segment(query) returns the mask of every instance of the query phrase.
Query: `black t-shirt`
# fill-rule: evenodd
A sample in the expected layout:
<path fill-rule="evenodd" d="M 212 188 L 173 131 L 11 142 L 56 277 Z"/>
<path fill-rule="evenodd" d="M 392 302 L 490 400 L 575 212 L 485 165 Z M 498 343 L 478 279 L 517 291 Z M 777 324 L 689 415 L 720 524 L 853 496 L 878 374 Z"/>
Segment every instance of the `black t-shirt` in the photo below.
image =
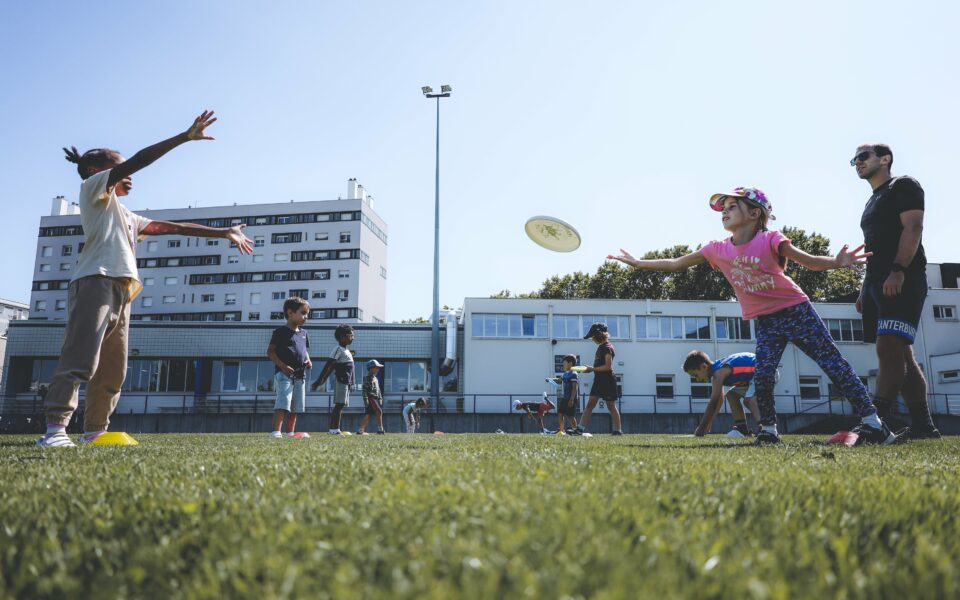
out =
<path fill-rule="evenodd" d="M 274 331 L 269 344 L 273 346 L 280 361 L 294 369 L 294 378 L 304 378 L 305 364 L 308 357 L 309 340 L 306 331 L 302 328 L 295 331 L 286 326 L 281 326 Z M 279 372 L 280 368 L 275 366 L 275 372 Z"/>
<path fill-rule="evenodd" d="M 596 352 L 593 368 L 605 366 L 606 362 L 605 357 L 609 354 L 612 360 L 615 355 L 614 346 L 608 341 L 599 345 Z M 595 373 L 594 380 L 601 379 L 612 379 L 614 378 L 612 370 L 609 372 L 599 372 Z"/>
<path fill-rule="evenodd" d="M 912 210 L 924 210 L 924 191 L 916 180 L 906 175 L 890 179 L 874 190 L 865 207 L 861 220 L 861 226 L 867 251 L 873 252 L 873 256 L 868 257 L 866 279 L 870 281 L 882 281 L 887 277 L 895 260 L 903 228 L 900 218 L 901 213 Z M 921 242 L 910 265 L 904 265 L 909 273 L 923 272 L 926 265 L 925 253 Z"/>

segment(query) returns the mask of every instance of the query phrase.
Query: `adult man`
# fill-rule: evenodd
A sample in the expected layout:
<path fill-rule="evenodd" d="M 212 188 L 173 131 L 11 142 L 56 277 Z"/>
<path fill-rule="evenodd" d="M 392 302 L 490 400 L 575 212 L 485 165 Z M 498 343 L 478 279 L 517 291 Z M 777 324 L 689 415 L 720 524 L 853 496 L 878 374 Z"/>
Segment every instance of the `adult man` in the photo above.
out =
<path fill-rule="evenodd" d="M 876 342 L 878 365 L 875 401 L 879 416 L 885 419 L 890 413 L 899 393 L 904 396 L 912 421 L 910 428 L 899 434 L 904 439 L 941 438 L 932 421 L 927 402 L 927 384 L 913 353 L 912 347 L 927 291 L 927 282 L 925 274 L 926 259 L 921 240 L 924 211 L 924 191 L 916 180 L 908 176 L 892 177 L 890 173 L 893 161 L 892 149 L 886 144 L 865 144 L 858 147 L 850 164 L 855 167 L 859 177 L 869 183 L 873 192 L 865 207 L 861 221 L 866 250 L 873 253 L 867 260 L 867 273 L 856 306 L 863 316 L 865 342 Z"/>

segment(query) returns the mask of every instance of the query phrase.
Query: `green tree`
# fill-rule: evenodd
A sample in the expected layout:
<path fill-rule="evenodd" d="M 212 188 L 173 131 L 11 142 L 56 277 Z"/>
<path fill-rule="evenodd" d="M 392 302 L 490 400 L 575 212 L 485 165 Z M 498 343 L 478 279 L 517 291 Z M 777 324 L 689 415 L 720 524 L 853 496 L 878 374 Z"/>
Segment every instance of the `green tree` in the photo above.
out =
<path fill-rule="evenodd" d="M 826 271 L 812 271 L 793 262 L 789 262 L 786 268 L 786 272 L 808 296 L 813 301 L 827 301 L 858 292 L 863 278 L 863 267 L 848 269 L 833 269 Z M 813 255 L 821 256 L 836 255 L 830 249 L 830 240 L 814 231 L 809 234 L 803 229 L 785 226 L 781 231 L 795 247 Z"/>
<path fill-rule="evenodd" d="M 551 299 L 589 298 L 589 284 L 591 278 L 589 274 L 578 271 L 571 274 L 561 276 L 557 275 L 548 278 L 543 284 L 539 292 L 533 292 L 537 297 Z"/>

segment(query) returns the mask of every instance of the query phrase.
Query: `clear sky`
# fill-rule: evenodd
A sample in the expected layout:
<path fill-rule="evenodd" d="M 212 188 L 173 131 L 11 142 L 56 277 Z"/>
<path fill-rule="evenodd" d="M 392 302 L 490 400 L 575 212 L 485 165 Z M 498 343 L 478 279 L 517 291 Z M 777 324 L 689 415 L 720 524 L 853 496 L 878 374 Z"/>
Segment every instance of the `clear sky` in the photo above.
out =
<path fill-rule="evenodd" d="M 28 301 L 38 225 L 56 194 L 76 200 L 80 179 L 59 148 L 110 146 L 127 154 L 181 131 L 206 107 L 221 118 L 209 131 L 217 141 L 187 144 L 138 174 L 127 204 L 134 210 L 337 198 L 346 193 L 346 179 L 356 177 L 375 198 L 375 209 L 389 224 L 387 320 L 426 316 L 431 312 L 435 105 L 421 97 L 420 86 L 451 84 L 455 93 L 441 105 L 441 303 L 459 306 L 464 297 L 534 290 L 550 275 L 595 268 L 621 246 L 637 253 L 683 243 L 693 246 L 723 236 L 718 215 L 707 208 L 708 195 L 740 185 L 762 186 L 773 202 L 778 226 L 794 225 L 829 236 L 835 245 L 860 243 L 859 217 L 870 189 L 846 163 L 861 141 L 884 141 L 895 149 L 894 173 L 917 177 L 928 194 L 924 244 L 932 262 L 960 261 L 960 252 L 950 249 L 960 213 L 950 190 L 950 164 L 956 151 L 960 4 L 940 1 L 678 2 L 395 2 L 248 2 L 244 1 L 84 2 L 39 0 L 5 3 L 0 28 L 0 173 L 5 182 L 0 297 Z M 522 232 L 527 217 L 552 213 L 578 227 L 584 242 L 577 252 L 557 255 L 533 245 Z"/>

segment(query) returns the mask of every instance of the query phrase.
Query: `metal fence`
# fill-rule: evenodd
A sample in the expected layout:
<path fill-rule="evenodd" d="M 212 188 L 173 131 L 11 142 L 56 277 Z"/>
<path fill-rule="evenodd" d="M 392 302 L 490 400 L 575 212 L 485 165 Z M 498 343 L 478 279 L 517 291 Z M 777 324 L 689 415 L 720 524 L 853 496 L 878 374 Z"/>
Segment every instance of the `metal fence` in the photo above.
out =
<path fill-rule="evenodd" d="M 240 393 L 199 395 L 178 393 L 146 393 L 122 396 L 115 412 L 119 414 L 264 414 L 274 411 L 275 393 L 248 394 Z M 446 414 L 499 414 L 525 412 L 514 408 L 514 402 L 539 402 L 543 394 L 441 394 L 439 404 L 429 404 L 423 413 Z M 682 394 L 667 398 L 651 395 L 622 395 L 616 404 L 622 414 L 702 414 L 709 400 Z M 835 398 L 803 398 L 798 395 L 776 395 L 775 400 L 778 414 L 787 415 L 814 414 L 852 416 L 852 408 L 846 400 Z M 37 393 L 3 397 L 0 407 L 0 415 L 36 415 L 43 412 L 43 397 Z M 932 414 L 947 415 L 960 414 L 960 394 L 928 394 Z M 428 395 L 422 392 L 403 394 L 385 394 L 384 413 L 398 413 L 406 403 Z M 307 413 L 327 413 L 333 408 L 332 394 L 320 393 L 307 393 Z M 362 400 L 357 393 L 352 399 L 347 414 L 364 411 Z M 587 396 L 583 395 L 579 400 L 581 412 L 586 404 Z M 725 402 L 720 412 L 729 414 L 729 408 Z M 607 412 L 602 400 L 597 410 Z M 81 395 L 79 411 L 83 409 L 84 403 Z"/>

